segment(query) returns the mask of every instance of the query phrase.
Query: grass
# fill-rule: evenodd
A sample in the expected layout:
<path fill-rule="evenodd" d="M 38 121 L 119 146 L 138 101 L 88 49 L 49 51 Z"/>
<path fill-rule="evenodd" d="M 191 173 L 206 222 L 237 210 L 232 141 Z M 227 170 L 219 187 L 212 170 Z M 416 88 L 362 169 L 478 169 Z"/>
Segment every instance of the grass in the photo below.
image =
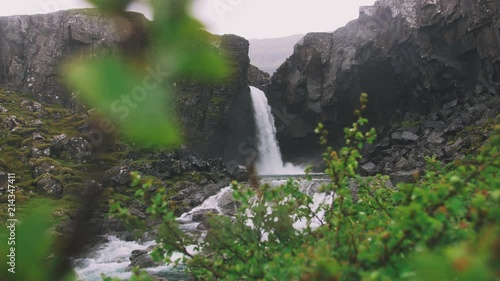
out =
<path fill-rule="evenodd" d="M 20 211 L 26 208 L 32 200 L 44 198 L 42 194 L 38 194 L 36 184 L 40 177 L 34 178 L 33 168 L 47 162 L 56 168 L 49 172 L 51 176 L 61 184 L 66 191 L 64 198 L 57 200 L 50 200 L 50 204 L 55 204 L 67 213 L 73 211 L 79 200 L 78 196 L 84 188 L 83 182 L 88 179 L 99 179 L 104 170 L 117 165 L 126 154 L 122 152 L 118 152 L 105 145 L 99 149 L 96 159 L 90 159 L 84 163 L 80 163 L 73 159 L 67 150 L 56 156 L 52 150 L 50 157 L 45 156 L 37 158 L 32 158 L 31 152 L 33 148 L 44 150 L 52 147 L 52 140 L 56 135 L 65 134 L 70 138 L 75 137 L 85 137 L 77 128 L 82 127 L 91 119 L 85 114 L 75 113 L 61 106 L 42 104 L 42 112 L 33 112 L 29 109 L 20 107 L 21 102 L 27 100 L 33 102 L 33 98 L 28 95 L 16 93 L 6 93 L 0 89 L 0 100 L 8 112 L 0 114 L 0 121 L 14 115 L 20 123 L 13 132 L 10 128 L 5 128 L 0 125 L 0 168 L 7 173 L 16 173 L 16 186 L 18 190 L 16 194 L 16 202 Z M 6 198 L 4 194 L 0 199 L 0 220 L 6 213 L 7 209 Z M 36 132 L 41 134 L 45 138 L 41 140 L 32 140 L 32 134 Z M 37 119 L 42 120 L 42 125 L 38 127 L 29 126 Z"/>

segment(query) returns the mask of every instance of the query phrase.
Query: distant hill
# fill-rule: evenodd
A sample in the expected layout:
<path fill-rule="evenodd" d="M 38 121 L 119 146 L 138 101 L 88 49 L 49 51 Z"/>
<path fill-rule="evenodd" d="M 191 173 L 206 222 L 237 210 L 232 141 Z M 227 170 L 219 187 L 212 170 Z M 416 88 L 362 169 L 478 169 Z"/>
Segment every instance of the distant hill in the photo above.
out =
<path fill-rule="evenodd" d="M 294 45 L 305 35 L 299 34 L 286 37 L 265 39 L 249 39 L 250 45 L 249 56 L 252 64 L 256 66 L 260 69 L 272 75 L 276 70 L 288 57 L 292 55 Z"/>

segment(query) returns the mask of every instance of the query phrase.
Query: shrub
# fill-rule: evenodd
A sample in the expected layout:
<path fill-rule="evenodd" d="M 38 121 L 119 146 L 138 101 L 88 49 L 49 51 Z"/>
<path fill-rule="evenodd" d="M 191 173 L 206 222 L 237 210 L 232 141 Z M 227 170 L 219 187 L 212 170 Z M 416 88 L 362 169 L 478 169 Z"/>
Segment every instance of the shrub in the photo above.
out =
<path fill-rule="evenodd" d="M 496 126 L 491 137 L 482 149 L 480 154 L 467 163 L 457 162 L 445 166 L 431 157 L 425 175 L 415 174 L 417 184 L 401 184 L 395 189 L 386 187 L 384 177 L 362 178 L 356 172 L 364 143 L 374 141 L 375 130 L 364 131 L 367 120 L 360 116 L 368 101 L 364 93 L 361 97 L 361 111 L 356 111 L 359 120 L 346 130 L 346 146 L 337 151 L 328 146 L 324 157 L 327 167 L 326 172 L 331 180 L 321 190 L 327 199 L 320 204 L 313 204 L 313 197 L 301 192 L 296 182 L 289 180 L 284 186 L 273 188 L 266 185 L 247 187 L 234 183 L 234 197 L 240 206 L 235 217 L 212 216 L 209 221 L 209 230 L 204 240 L 199 240 L 181 231 L 173 213 L 166 208 L 166 203 L 159 197 L 154 198 L 148 212 L 163 218 L 157 247 L 153 253 L 153 258 L 175 264 L 184 263 L 190 273 L 198 280 L 493 280 L 499 277 L 498 247 L 499 243 L 500 158 L 500 126 Z M 320 123 L 317 131 L 322 143 L 326 143 L 327 134 Z M 185 256 L 178 260 L 169 260 L 174 252 L 181 252 Z M 354 184 L 358 186 L 356 194 L 350 189 Z M 295 227 L 300 223 L 302 228 Z"/>

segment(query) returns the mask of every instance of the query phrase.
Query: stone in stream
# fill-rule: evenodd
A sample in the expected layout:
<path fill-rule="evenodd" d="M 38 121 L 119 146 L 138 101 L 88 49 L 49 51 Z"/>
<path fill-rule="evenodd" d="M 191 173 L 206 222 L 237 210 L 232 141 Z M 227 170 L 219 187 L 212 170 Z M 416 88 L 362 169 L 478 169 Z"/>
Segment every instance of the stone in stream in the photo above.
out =
<path fill-rule="evenodd" d="M 161 266 L 161 263 L 154 262 L 149 253 L 153 250 L 154 246 L 152 246 L 145 250 L 133 250 L 129 259 L 131 262 L 129 266 L 130 267 L 148 268 Z"/>

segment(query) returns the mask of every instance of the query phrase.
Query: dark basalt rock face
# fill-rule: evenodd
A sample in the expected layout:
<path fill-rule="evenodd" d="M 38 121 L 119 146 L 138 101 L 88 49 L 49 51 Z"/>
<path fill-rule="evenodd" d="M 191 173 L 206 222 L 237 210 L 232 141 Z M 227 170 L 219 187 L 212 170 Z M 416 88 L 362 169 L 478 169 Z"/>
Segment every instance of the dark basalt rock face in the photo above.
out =
<path fill-rule="evenodd" d="M 207 158 L 222 157 L 226 163 L 233 162 L 246 164 L 246 156 L 238 151 L 239 145 L 255 134 L 255 129 L 251 99 L 248 81 L 248 71 L 250 64 L 248 56 L 249 42 L 245 39 L 235 35 L 223 35 L 218 43 L 222 54 L 229 59 L 231 74 L 229 79 L 223 83 L 194 83 L 190 81 L 181 81 L 175 84 L 179 107 L 179 115 L 184 126 L 184 132 L 190 148 L 202 157 Z"/>
<path fill-rule="evenodd" d="M 60 84 L 61 75 L 60 68 L 66 59 L 80 52 L 105 49 L 108 53 L 121 52 L 132 55 L 140 52 L 147 47 L 149 21 L 140 13 L 125 13 L 119 17 L 111 18 L 103 16 L 93 9 L 71 10 L 42 15 L 0 17 L 0 83 L 0 88 L 16 92 L 29 93 L 37 100 L 51 104 L 61 104 L 72 109 L 81 108 L 72 94 Z M 246 156 L 236 150 L 238 145 L 255 134 L 254 124 L 248 85 L 248 70 L 250 66 L 248 55 L 249 41 L 235 35 L 211 36 L 222 55 L 230 59 L 231 77 L 226 81 L 219 83 L 205 83 L 189 81 L 179 81 L 173 86 L 178 104 L 179 118 L 184 128 L 185 138 L 189 148 L 204 158 L 223 158 L 227 162 L 246 164 Z"/>
<path fill-rule="evenodd" d="M 104 46 L 110 53 L 117 49 L 135 52 L 144 47 L 146 41 L 148 21 L 141 13 L 126 13 L 118 18 L 111 19 L 98 14 L 95 10 L 86 9 L 84 10 L 68 10 L 48 14 L 0 17 L 0 71 L 0 84 L 2 88 L 24 93 L 30 93 L 38 100 L 50 103 L 60 103 L 70 106 L 72 102 L 71 97 L 60 82 L 60 67 L 66 58 L 80 51 L 93 50 Z"/>
<path fill-rule="evenodd" d="M 253 86 L 265 91 L 267 87 L 270 83 L 270 75 L 267 73 L 261 70 L 257 67 L 253 65 L 250 65 L 248 71 L 248 82 L 250 86 Z"/>
<path fill-rule="evenodd" d="M 276 112 L 285 112 L 291 117 L 287 126 L 277 134 L 286 161 L 321 151 L 313 131 L 318 122 L 323 122 L 331 134 L 331 139 L 340 139 L 343 135 L 341 129 L 351 123 L 353 110 L 358 107 L 360 92 L 369 93 L 369 107 L 366 114 L 370 121 L 370 125 L 380 128 L 399 120 L 403 120 L 411 113 L 423 115 L 438 111 L 454 103 L 453 107 L 463 105 L 467 111 L 473 105 L 468 105 L 465 98 L 473 95 L 479 86 L 483 94 L 497 96 L 500 88 L 500 2 L 493 0 L 439 0 L 435 1 L 417 0 L 380 0 L 372 7 L 361 7 L 359 18 L 332 33 L 309 33 L 295 47 L 294 53 L 274 74 L 268 92 L 268 97 Z M 416 141 L 414 133 L 408 132 L 395 133 L 398 141 L 409 142 Z M 442 137 L 435 134 L 429 137 L 431 142 L 442 142 Z"/>

